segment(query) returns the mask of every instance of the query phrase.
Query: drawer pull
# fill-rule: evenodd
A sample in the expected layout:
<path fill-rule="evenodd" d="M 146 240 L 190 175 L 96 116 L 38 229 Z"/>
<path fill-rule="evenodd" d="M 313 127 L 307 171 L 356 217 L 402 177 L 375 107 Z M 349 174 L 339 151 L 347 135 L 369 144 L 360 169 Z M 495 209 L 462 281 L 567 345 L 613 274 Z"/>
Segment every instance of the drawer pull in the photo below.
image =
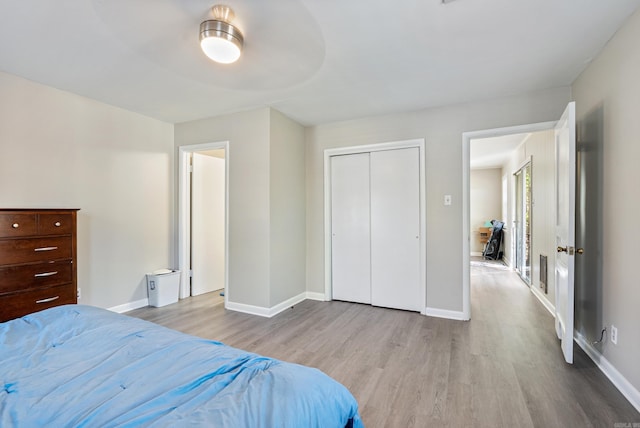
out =
<path fill-rule="evenodd" d="M 61 224 L 59 221 L 54 224 L 56 227 L 60 227 L 61 225 Z"/>
<path fill-rule="evenodd" d="M 16 229 L 19 228 L 19 224 L 18 223 L 14 223 L 13 222 L 12 227 Z"/>
<path fill-rule="evenodd" d="M 42 303 L 46 303 L 54 301 L 58 299 L 59 297 L 60 296 L 56 296 L 52 297 L 39 300 L 38 300 L 35 302 L 39 304 Z"/>
<path fill-rule="evenodd" d="M 52 276 L 58 274 L 58 272 L 56 271 L 51 271 L 53 272 L 49 272 L 36 274 L 33 276 L 37 278 L 43 277 L 47 277 Z"/>
<path fill-rule="evenodd" d="M 44 247 L 36 248 L 33 250 L 37 252 L 42 251 L 51 251 L 56 250 L 59 248 L 56 246 L 53 246 L 49 247 Z"/>

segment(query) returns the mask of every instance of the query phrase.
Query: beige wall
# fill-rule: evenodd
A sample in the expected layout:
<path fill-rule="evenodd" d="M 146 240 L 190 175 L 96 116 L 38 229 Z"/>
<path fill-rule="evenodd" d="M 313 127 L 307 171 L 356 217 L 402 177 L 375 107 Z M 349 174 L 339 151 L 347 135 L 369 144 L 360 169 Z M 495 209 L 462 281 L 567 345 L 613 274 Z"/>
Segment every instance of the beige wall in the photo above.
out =
<path fill-rule="evenodd" d="M 555 303 L 555 282 L 554 278 L 555 264 L 555 209 L 554 188 L 555 166 L 554 132 L 551 130 L 532 133 L 526 139 L 513 153 L 509 160 L 503 167 L 503 176 L 507 177 L 509 195 L 507 224 L 512 226 L 514 221 L 515 207 L 515 178 L 513 174 L 523 166 L 527 159 L 531 158 L 531 188 L 532 192 L 531 233 L 531 286 L 540 291 L 539 295 L 552 307 Z M 540 286 L 540 254 L 546 255 L 548 260 L 547 271 L 547 295 Z M 515 267 L 515 253 L 511 246 L 509 251 L 511 264 Z M 513 245 L 514 229 L 510 226 L 508 245 Z"/>
<path fill-rule="evenodd" d="M 502 167 L 503 180 L 507 181 L 507 211 L 505 219 L 505 227 L 503 236 L 505 253 L 503 258 L 509 267 L 515 267 L 515 235 L 516 231 L 514 222 L 515 218 L 515 177 L 512 175 L 518 170 L 522 163 L 526 159 L 525 152 L 525 144 L 521 143 L 511 155 L 507 162 Z"/>
<path fill-rule="evenodd" d="M 598 184 L 602 186 L 601 220 L 604 230 L 592 226 L 588 232 L 601 235 L 601 245 L 589 247 L 588 242 L 577 242 L 577 245 L 585 245 L 585 254 L 597 263 L 601 262 L 602 272 L 592 272 L 603 279 L 593 285 L 599 288 L 594 290 L 576 289 L 576 329 L 589 340 L 598 340 L 599 329 L 606 325 L 609 330 L 612 324 L 618 328 L 618 345 L 613 345 L 609 340 L 597 348 L 636 389 L 640 391 L 640 342 L 638 334 L 640 323 L 640 281 L 635 265 L 639 256 L 635 246 L 640 240 L 640 228 L 637 223 L 640 204 L 636 188 L 640 180 L 640 146 L 638 142 L 640 134 L 640 78 L 640 50 L 637 45 L 640 38 L 640 12 L 636 12 L 574 83 L 572 87 L 577 110 L 578 132 L 578 144 L 584 150 L 592 147 L 602 151 L 602 177 L 596 185 L 585 188 L 585 197 L 599 193 Z M 591 322 L 599 319 L 602 325 Z"/>
<path fill-rule="evenodd" d="M 470 171 L 470 190 L 469 194 L 470 200 L 470 230 L 471 234 L 470 251 L 473 253 L 480 253 L 483 251 L 485 244 L 480 242 L 479 237 L 479 228 L 483 226 L 486 221 L 490 221 L 494 219 L 504 221 L 501 216 L 502 208 L 502 172 L 500 168 L 489 168 L 487 169 L 476 169 Z"/>
<path fill-rule="evenodd" d="M 555 139 L 553 131 L 545 131 L 532 134 L 525 143 L 526 149 L 526 157 L 531 156 L 532 162 L 532 249 L 532 263 L 531 286 L 540 291 L 550 304 L 555 306 L 555 240 L 555 196 L 554 192 L 555 180 Z M 540 255 L 547 255 L 547 294 L 540 286 Z"/>
<path fill-rule="evenodd" d="M 156 120 L 0 72 L 0 200 L 0 207 L 60 207 L 81 208 L 78 217 L 78 285 L 82 291 L 81 303 L 104 307 L 111 307 L 147 298 L 145 273 L 159 268 L 172 267 L 170 249 L 173 215 L 173 126 Z"/>
<path fill-rule="evenodd" d="M 269 163 L 269 108 L 265 108 L 251 111 L 188 122 L 175 125 L 175 146 L 228 141 L 230 149 L 226 152 L 229 178 L 229 221 L 228 300 L 232 302 L 261 307 L 269 307 L 270 248 Z"/>
<path fill-rule="evenodd" d="M 304 128 L 280 113 L 268 108 L 255 110 L 183 123 L 175 125 L 175 142 L 177 146 L 223 141 L 229 141 L 228 159 L 229 181 L 229 277 L 228 300 L 232 303 L 262 308 L 271 308 L 288 299 L 305 292 L 305 241 Z"/>
<path fill-rule="evenodd" d="M 421 138 L 426 138 L 426 160 L 427 286 L 427 307 L 458 312 L 462 311 L 462 165 L 462 132 L 557 120 L 560 116 L 570 98 L 570 89 L 565 87 L 520 96 L 384 116 L 365 118 L 310 127 L 306 129 L 307 243 L 307 291 L 324 293 L 323 170 L 323 153 L 325 149 Z M 453 202 L 451 206 L 443 206 L 444 194 L 452 194 Z"/>
<path fill-rule="evenodd" d="M 305 150 L 303 126 L 274 110 L 270 110 L 270 203 L 271 235 L 270 248 L 271 267 L 270 274 L 270 305 L 273 306 L 306 291 L 305 276 L 305 249 L 306 245 L 305 220 Z"/>

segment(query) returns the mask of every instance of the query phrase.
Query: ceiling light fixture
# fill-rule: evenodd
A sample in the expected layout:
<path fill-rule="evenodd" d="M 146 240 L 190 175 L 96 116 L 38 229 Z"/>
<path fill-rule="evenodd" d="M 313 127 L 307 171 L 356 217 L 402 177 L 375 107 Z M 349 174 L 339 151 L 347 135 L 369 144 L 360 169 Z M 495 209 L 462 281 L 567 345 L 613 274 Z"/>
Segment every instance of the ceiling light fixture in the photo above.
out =
<path fill-rule="evenodd" d="M 200 24 L 200 44 L 203 51 L 210 59 L 219 63 L 228 64 L 232 63 L 238 60 L 241 54 L 243 43 L 243 38 L 242 34 L 238 28 L 231 25 L 231 21 L 234 19 L 235 15 L 232 9 L 227 6 L 221 5 L 212 6 L 212 11 L 214 19 L 205 21 Z"/>

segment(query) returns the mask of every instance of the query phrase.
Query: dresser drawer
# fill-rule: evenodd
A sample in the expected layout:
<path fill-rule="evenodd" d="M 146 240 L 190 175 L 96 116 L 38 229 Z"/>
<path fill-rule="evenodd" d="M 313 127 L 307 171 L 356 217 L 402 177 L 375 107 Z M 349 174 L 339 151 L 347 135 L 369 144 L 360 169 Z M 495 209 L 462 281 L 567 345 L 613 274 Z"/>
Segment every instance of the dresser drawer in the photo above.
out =
<path fill-rule="evenodd" d="M 70 260 L 65 261 L 51 262 L 9 267 L 0 267 L 0 294 L 3 293 L 21 291 L 38 287 L 59 285 L 73 282 L 72 275 L 72 264 Z"/>
<path fill-rule="evenodd" d="M 74 230 L 73 225 L 72 214 L 66 213 L 62 213 L 58 214 L 54 213 L 48 213 L 44 214 L 42 213 L 38 215 L 38 234 L 43 235 L 56 235 L 69 234 Z"/>
<path fill-rule="evenodd" d="M 64 237 L 36 238 L 28 239 L 6 239 L 0 240 L 0 264 L 4 265 L 44 261 L 72 259 L 72 236 L 66 236 Z"/>
<path fill-rule="evenodd" d="M 0 213 L 0 238 L 5 237 L 16 237 L 36 235 L 37 233 L 37 214 L 7 213 Z"/>
<path fill-rule="evenodd" d="M 18 293 L 4 296 L 0 308 L 0 322 L 2 322 L 23 316 L 27 314 L 43 310 L 51 307 L 78 302 L 76 301 L 76 290 L 72 283 L 59 286 Z"/>

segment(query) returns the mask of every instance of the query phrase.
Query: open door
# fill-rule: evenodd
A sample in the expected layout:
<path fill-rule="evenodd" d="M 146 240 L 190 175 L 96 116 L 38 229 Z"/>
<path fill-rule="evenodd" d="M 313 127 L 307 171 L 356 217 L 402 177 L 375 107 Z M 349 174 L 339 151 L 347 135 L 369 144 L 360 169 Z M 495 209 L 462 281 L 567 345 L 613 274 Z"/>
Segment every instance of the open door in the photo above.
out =
<path fill-rule="evenodd" d="M 191 282 L 191 295 L 195 296 L 225 288 L 225 161 L 223 157 L 214 156 L 208 152 L 193 152 L 191 187 L 191 269 L 192 273 Z"/>
<path fill-rule="evenodd" d="M 575 102 L 570 102 L 555 128 L 556 180 L 556 242 L 557 248 L 555 268 L 556 303 L 555 308 L 555 326 L 558 337 L 561 341 L 561 348 L 566 362 L 573 364 L 574 301 L 575 226 L 575 196 L 576 148 L 575 125 Z"/>

